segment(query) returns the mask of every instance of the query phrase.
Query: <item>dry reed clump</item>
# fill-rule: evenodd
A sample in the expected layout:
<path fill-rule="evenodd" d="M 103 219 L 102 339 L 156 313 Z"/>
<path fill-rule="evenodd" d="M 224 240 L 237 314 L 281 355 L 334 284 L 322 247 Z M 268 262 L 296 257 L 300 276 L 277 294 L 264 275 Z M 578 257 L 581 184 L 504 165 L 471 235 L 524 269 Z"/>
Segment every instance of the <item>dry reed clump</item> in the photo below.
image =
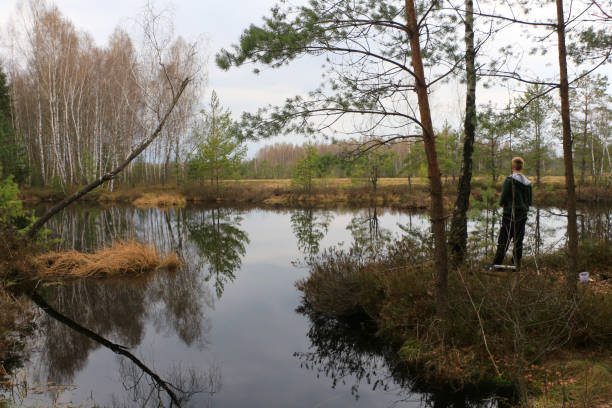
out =
<path fill-rule="evenodd" d="M 168 193 L 154 194 L 156 193 L 145 193 L 145 194 L 133 201 L 133 205 L 140 208 L 148 208 L 155 207 L 159 208 L 180 207 L 184 207 L 186 204 L 186 200 L 184 196 L 176 194 Z"/>
<path fill-rule="evenodd" d="M 157 250 L 131 240 L 130 242 L 119 242 L 90 254 L 76 251 L 58 252 L 49 252 L 36 257 L 35 262 L 44 277 L 72 278 L 87 277 L 102 278 L 132 276 L 138 276 L 162 268 L 172 270 L 178 268 L 182 263 L 175 253 L 170 253 L 162 257 Z"/>

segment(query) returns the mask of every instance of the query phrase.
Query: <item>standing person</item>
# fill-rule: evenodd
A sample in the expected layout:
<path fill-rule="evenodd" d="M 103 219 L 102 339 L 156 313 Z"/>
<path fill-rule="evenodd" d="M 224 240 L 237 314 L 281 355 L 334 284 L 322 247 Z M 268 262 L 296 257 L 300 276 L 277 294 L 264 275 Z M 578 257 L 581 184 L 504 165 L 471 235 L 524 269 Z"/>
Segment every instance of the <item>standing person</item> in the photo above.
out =
<path fill-rule="evenodd" d="M 499 205 L 503 207 L 502 223 L 498 239 L 498 243 L 495 257 L 492 264 L 485 266 L 486 270 L 495 269 L 495 265 L 502 265 L 511 240 L 514 241 L 513 259 L 512 262 L 518 271 L 522 257 L 523 241 L 528 210 L 532 203 L 532 187 L 531 183 L 522 173 L 524 166 L 524 160 L 519 157 L 514 157 L 511 162 L 512 174 L 506 178 L 503 184 Z"/>

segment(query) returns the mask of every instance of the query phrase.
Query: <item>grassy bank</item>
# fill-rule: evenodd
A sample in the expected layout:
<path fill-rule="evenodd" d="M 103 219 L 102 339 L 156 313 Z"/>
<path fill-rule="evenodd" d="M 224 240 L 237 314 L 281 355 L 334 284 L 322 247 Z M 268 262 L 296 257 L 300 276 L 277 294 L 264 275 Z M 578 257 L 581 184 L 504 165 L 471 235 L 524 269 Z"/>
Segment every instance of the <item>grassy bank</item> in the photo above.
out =
<path fill-rule="evenodd" d="M 339 204 L 350 205 L 364 205 L 375 204 L 399 208 L 426 208 L 428 204 L 428 190 L 424 180 L 412 183 L 411 189 L 399 179 L 383 179 L 375 193 L 372 188 L 361 183 L 354 183 L 349 179 L 335 179 L 317 180 L 310 192 L 296 191 L 292 188 L 290 179 L 280 179 L 278 180 L 243 180 L 225 181 L 220 191 L 208 184 L 190 184 L 183 186 L 163 186 L 159 185 L 143 186 L 122 186 L 112 192 L 101 189 L 95 191 L 84 197 L 83 200 L 109 204 L 117 203 L 148 207 L 153 206 L 162 208 L 170 206 L 180 206 L 188 203 L 221 203 L 229 205 L 254 204 L 264 206 L 289 207 L 303 206 L 316 207 L 333 207 Z M 21 197 L 26 203 L 51 202 L 59 201 L 76 188 L 69 188 L 67 192 L 56 191 L 49 189 L 30 188 L 22 190 Z"/>
<path fill-rule="evenodd" d="M 226 180 L 219 191 L 209 184 L 187 184 L 182 186 L 168 185 L 121 186 L 113 191 L 98 189 L 81 199 L 89 202 L 131 204 L 142 207 L 161 207 L 183 206 L 186 202 L 199 203 L 222 203 L 231 205 L 250 204 L 265 206 L 292 207 L 323 207 L 377 205 L 400 209 L 427 209 L 430 201 L 427 178 L 414 178 L 409 181 L 405 178 L 385 178 L 379 180 L 376 191 L 367 182 L 348 179 L 316 179 L 311 192 L 297 191 L 292 188 L 290 179 L 258 180 Z M 565 199 L 563 177 L 545 177 L 541 187 L 534 189 L 534 201 L 537 206 L 565 206 Z M 58 201 L 77 188 L 73 187 L 64 191 L 42 188 L 22 189 L 21 198 L 27 203 L 50 202 Z M 586 184 L 578 187 L 578 200 L 586 203 L 612 203 L 612 190 L 603 185 Z M 492 184 L 488 178 L 474 178 L 472 194 L 478 200 L 493 191 L 499 192 L 501 181 Z M 445 202 L 448 209 L 452 208 L 456 192 L 456 187 L 452 179 L 447 179 L 444 186 Z"/>
<path fill-rule="evenodd" d="M 451 273 L 449 285 L 449 309 L 445 318 L 441 319 L 435 315 L 434 272 L 429 262 L 429 249 L 420 242 L 404 240 L 369 259 L 356 258 L 355 253 L 335 250 L 325 253 L 312 267 L 311 276 L 297 284 L 310 308 L 335 319 L 352 319 L 356 317 L 374 322 L 379 336 L 401 345 L 396 352 L 405 363 L 418 368 L 417 372 L 428 380 L 458 388 L 483 382 L 515 385 L 519 396 L 530 401 L 531 406 L 548 407 L 597 407 L 612 402 L 612 360 L 609 352 L 612 341 L 612 268 L 607 264 L 612 257 L 612 246 L 609 242 L 584 245 L 580 263 L 593 265 L 593 256 L 602 261 L 593 274 L 594 282 L 580 286 L 578 295 L 575 299 L 567 296 L 563 279 L 565 253 L 552 254 L 539 260 L 540 273 L 526 267 L 520 274 L 484 274 L 468 267 Z"/>

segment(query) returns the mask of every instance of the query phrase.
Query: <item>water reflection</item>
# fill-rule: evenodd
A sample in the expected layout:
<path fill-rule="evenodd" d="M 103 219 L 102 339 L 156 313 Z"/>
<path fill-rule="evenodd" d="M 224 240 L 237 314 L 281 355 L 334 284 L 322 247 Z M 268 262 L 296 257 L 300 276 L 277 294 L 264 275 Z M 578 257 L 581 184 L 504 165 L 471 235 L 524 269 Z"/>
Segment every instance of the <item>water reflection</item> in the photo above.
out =
<path fill-rule="evenodd" d="M 217 367 L 212 367 L 206 381 L 206 376 L 193 369 L 183 370 L 178 366 L 174 366 L 167 379 L 163 379 L 147 365 L 128 350 L 128 347 L 112 342 L 95 332 L 83 326 L 56 310 L 50 305 L 35 291 L 31 291 L 27 295 L 37 306 L 56 322 L 76 333 L 83 339 L 87 339 L 90 343 L 107 348 L 118 356 L 120 367 L 119 371 L 125 389 L 131 391 L 129 407 L 137 403 L 140 407 L 159 406 L 175 406 L 179 407 L 188 402 L 194 395 L 205 391 L 205 387 L 209 385 L 209 394 L 214 394 L 220 386 L 220 373 Z M 112 402 L 115 407 L 116 398 Z"/>
<path fill-rule="evenodd" d="M 142 343 L 147 322 L 152 322 L 155 330 L 161 334 L 176 334 L 185 345 L 203 348 L 208 342 L 207 337 L 211 327 L 210 321 L 206 316 L 206 310 L 212 308 L 213 298 L 208 287 L 199 283 L 193 269 L 188 269 L 175 275 L 159 275 L 150 280 L 112 282 L 80 281 L 48 289 L 46 295 L 55 307 L 68 318 L 78 322 L 101 336 L 108 337 L 128 348 L 133 348 Z M 43 383 L 49 381 L 60 384 L 72 383 L 76 373 L 84 367 L 90 354 L 100 345 L 54 319 L 41 319 L 39 326 L 44 334 L 41 338 L 42 343 L 41 364 L 46 370 L 39 370 L 37 381 Z"/>
<path fill-rule="evenodd" d="M 127 348 L 138 348 L 143 342 L 150 327 L 161 336 L 175 336 L 187 347 L 194 347 L 201 350 L 210 344 L 209 337 L 212 326 L 209 316 L 214 307 L 215 300 L 221 297 L 226 283 L 234 280 L 249 242 L 248 234 L 239 227 L 243 217 L 239 211 L 226 209 L 162 211 L 112 208 L 104 210 L 78 208 L 73 211 L 64 213 L 50 225 L 61 239 L 59 246 L 88 251 L 120 239 L 136 239 L 153 244 L 162 251 L 175 250 L 185 261 L 185 266 L 177 273 L 156 274 L 148 279 L 109 281 L 82 280 L 45 288 L 45 297 L 68 319 L 79 322 L 100 336 L 107 338 Z M 90 355 L 101 347 L 99 343 L 52 318 L 41 316 L 36 348 L 40 350 L 37 369 L 32 376 L 32 381 L 39 383 L 72 384 L 78 373 L 86 368 Z M 121 393 L 113 398 L 113 406 L 133 406 L 133 401 L 145 399 L 142 406 L 155 406 L 160 397 L 153 389 L 154 383 L 145 380 L 131 367 L 118 360 L 119 372 L 124 388 L 134 392 L 128 399 Z M 220 387 L 220 366 L 203 376 L 209 401 Z M 193 370 L 171 369 L 174 384 L 194 384 Z M 199 397 L 199 403 L 206 403 Z"/>
<path fill-rule="evenodd" d="M 353 239 L 352 252 L 358 255 L 361 260 L 366 258 L 375 259 L 381 253 L 386 244 L 390 242 L 393 237 L 391 230 L 381 227 L 377 207 L 372 207 L 360 211 L 356 216 L 352 217 L 348 226 L 346 227 L 350 232 Z"/>
<path fill-rule="evenodd" d="M 235 279 L 235 273 L 241 266 L 249 240 L 248 234 L 240 228 L 243 220 L 242 211 L 228 208 L 182 209 L 172 209 L 165 211 L 154 209 L 144 209 L 112 207 L 107 209 L 77 207 L 73 210 L 64 212 L 50 222 L 49 227 L 58 238 L 58 247 L 83 251 L 90 251 L 118 240 L 134 239 L 154 245 L 162 251 L 175 251 L 184 259 L 189 259 L 185 268 L 204 274 L 205 281 L 212 281 L 217 297 L 221 297 L 225 285 Z M 171 305 L 175 305 L 186 297 L 180 296 Z M 174 285 L 173 278 L 164 283 Z M 179 288 L 183 288 L 189 283 L 182 283 Z M 179 274 L 179 280 L 185 274 Z"/>
<path fill-rule="evenodd" d="M 208 273 L 206 280 L 212 280 L 218 297 L 221 297 L 226 283 L 231 282 L 235 279 L 235 272 L 241 267 L 242 259 L 246 253 L 246 245 L 250 242 L 247 233 L 239 228 L 243 219 L 240 213 L 235 210 L 217 208 L 200 212 L 188 218 L 187 226 L 191 243 L 195 245 L 200 259 L 208 263 Z"/>
<path fill-rule="evenodd" d="M 302 368 L 313 372 L 316 377 L 327 377 L 333 389 L 341 384 L 350 388 L 351 395 L 358 401 L 362 388 L 387 392 L 395 395 L 392 406 L 447 408 L 480 408 L 507 407 L 506 401 L 512 390 L 478 389 L 468 389 L 458 393 L 447 386 L 439 386 L 423 381 L 418 371 L 399 362 L 397 358 L 396 345 L 373 336 L 373 327 L 361 321 L 346 319 L 337 319 L 317 313 L 307 303 L 303 302 L 296 311 L 308 318 L 310 325 L 307 334 L 311 344 L 309 351 L 294 354 Z M 500 390 L 506 396 L 498 396 Z"/>
<path fill-rule="evenodd" d="M 319 245 L 321 241 L 327 234 L 329 225 L 334 217 L 330 211 L 318 210 L 310 208 L 305 209 L 297 209 L 292 212 L 291 217 L 291 223 L 292 229 L 297 241 L 297 246 L 307 263 L 319 253 L 320 249 Z"/>
<path fill-rule="evenodd" d="M 149 376 L 143 376 L 143 370 L 136 364 L 123 358 L 117 357 L 119 367 L 118 371 L 121 378 L 122 387 L 130 393 L 115 394 L 111 395 L 111 402 L 110 406 L 114 408 L 143 407 L 188 406 L 194 397 L 199 394 L 204 395 L 204 403 L 200 398 L 197 407 L 214 407 L 214 396 L 222 390 L 222 375 L 220 366 L 212 364 L 205 372 L 198 371 L 193 368 L 184 369 L 180 364 L 176 364 L 171 367 L 165 376 L 165 380 L 158 379 L 163 381 L 166 387 L 174 396 L 175 400 L 163 398 L 164 394 L 160 391 L 168 391 L 155 379 Z"/>
<path fill-rule="evenodd" d="M 580 212 L 581 216 L 579 218 L 579 231 L 581 240 L 589 239 L 602 240 L 612 240 L 612 209 L 586 208 Z"/>
<path fill-rule="evenodd" d="M 115 207 L 107 209 L 76 208 L 53 220 L 50 228 L 62 238 L 61 247 L 91 250 L 115 240 L 133 238 L 156 246 L 162 251 L 174 250 L 185 260 L 185 267 L 176 274 L 158 274 L 147 280 L 112 282 L 81 281 L 43 289 L 43 298 L 61 314 L 114 343 L 127 347 L 154 371 L 159 369 L 164 379 L 182 390 L 204 391 L 190 396 L 192 406 L 271 406 L 289 394 L 304 393 L 295 406 L 311 406 L 333 398 L 337 407 L 355 406 L 355 397 L 368 406 L 464 406 L 471 397 L 433 390 L 399 367 L 389 344 L 380 344 L 369 336 L 369 327 L 315 316 L 304 304 L 293 314 L 301 300 L 293 285 L 307 273 L 306 268 L 290 268 L 298 250 L 307 261 L 329 246 L 343 241 L 363 260 L 379 255 L 388 240 L 407 234 L 419 244 L 410 251 L 418 261 L 427 256 L 431 244 L 428 215 L 400 213 L 373 207 L 350 212 L 303 209 L 287 211 L 242 210 L 223 208 L 189 208 L 165 211 Z M 38 354 L 28 366 L 28 379 L 39 383 L 78 384 L 86 397 L 94 390 L 103 406 L 163 405 L 150 377 L 123 357 L 113 357 L 101 344 L 42 313 L 38 318 L 40 333 L 32 342 Z M 561 210 L 541 209 L 530 217 L 531 237 L 540 237 L 539 243 L 531 246 L 542 254 L 565 241 L 565 219 Z M 580 230 L 583 235 L 602 236 L 610 226 L 610 210 L 584 214 Z M 491 247 L 494 215 L 470 220 L 469 231 L 476 231 L 472 242 L 488 236 Z M 293 353 L 297 358 L 307 370 L 298 369 Z M 97 378 L 111 379 L 100 385 Z M 486 252 L 486 244 L 477 251 Z"/>
<path fill-rule="evenodd" d="M 315 312 L 305 301 L 295 311 L 309 318 L 309 325 L 307 336 L 310 342 L 310 351 L 293 354 L 299 361 L 302 368 L 313 371 L 317 377 L 324 376 L 330 379 L 332 388 L 336 388 L 339 383 L 345 385 L 349 382 L 351 393 L 355 398 L 359 400 L 359 387 L 364 382 L 370 385 L 374 391 L 378 387 L 386 390 L 393 385 L 393 378 L 385 374 L 389 365 L 385 360 L 385 355 L 392 355 L 393 346 L 377 341 L 371 334 L 372 327 L 368 327 L 361 322 L 348 320 L 340 320 Z"/>

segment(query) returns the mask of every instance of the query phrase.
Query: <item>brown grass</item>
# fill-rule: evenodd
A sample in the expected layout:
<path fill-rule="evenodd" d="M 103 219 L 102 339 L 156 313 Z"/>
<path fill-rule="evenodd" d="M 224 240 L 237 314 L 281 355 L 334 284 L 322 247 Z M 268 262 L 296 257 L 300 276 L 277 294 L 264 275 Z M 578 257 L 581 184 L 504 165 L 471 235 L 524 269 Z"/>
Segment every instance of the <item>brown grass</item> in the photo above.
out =
<path fill-rule="evenodd" d="M 170 253 L 162 257 L 157 250 L 131 240 L 130 242 L 119 242 L 90 254 L 76 251 L 58 252 L 48 252 L 34 258 L 42 277 L 64 278 L 83 277 L 106 278 L 124 276 L 139 276 L 153 271 L 157 269 L 164 268 L 172 270 L 178 268 L 182 263 L 175 253 Z"/>
<path fill-rule="evenodd" d="M 407 178 L 381 178 L 378 182 L 378 189 L 376 194 L 366 179 L 355 180 L 348 178 L 325 178 L 313 180 L 313 190 L 309 195 L 292 189 L 290 179 L 258 179 L 226 180 L 222 182 L 220 191 L 208 183 L 189 182 L 181 185 L 121 185 L 112 192 L 102 189 L 97 190 L 85 196 L 83 200 L 104 203 L 131 203 L 141 208 L 157 207 L 162 208 L 184 206 L 186 202 L 199 202 L 236 204 L 256 204 L 286 207 L 316 206 L 328 208 L 340 205 L 368 205 L 374 203 L 395 208 L 425 208 L 429 206 L 430 197 L 428 179 L 424 177 L 411 178 L 411 187 Z M 542 178 L 542 185 L 534 189 L 534 202 L 539 206 L 565 206 L 566 197 L 563 177 L 547 176 Z M 578 202 L 607 204 L 612 203 L 612 190 L 602 185 L 588 182 L 577 186 Z M 21 191 L 20 197 L 29 202 L 55 202 L 61 200 L 65 194 L 48 188 L 29 188 Z M 444 198 L 450 212 L 454 201 L 456 192 L 456 180 L 447 177 L 444 181 Z M 478 176 L 472 178 L 472 192 L 475 199 L 480 200 L 482 196 L 481 190 L 489 185 L 490 177 Z M 500 177 L 495 186 L 499 192 L 504 177 Z M 77 187 L 69 187 L 69 192 Z"/>
<path fill-rule="evenodd" d="M 139 208 L 150 208 L 155 207 L 159 208 L 180 207 L 184 207 L 186 204 L 186 200 L 184 196 L 178 194 L 166 193 L 157 194 L 153 193 L 147 193 L 133 201 L 133 205 Z"/>

